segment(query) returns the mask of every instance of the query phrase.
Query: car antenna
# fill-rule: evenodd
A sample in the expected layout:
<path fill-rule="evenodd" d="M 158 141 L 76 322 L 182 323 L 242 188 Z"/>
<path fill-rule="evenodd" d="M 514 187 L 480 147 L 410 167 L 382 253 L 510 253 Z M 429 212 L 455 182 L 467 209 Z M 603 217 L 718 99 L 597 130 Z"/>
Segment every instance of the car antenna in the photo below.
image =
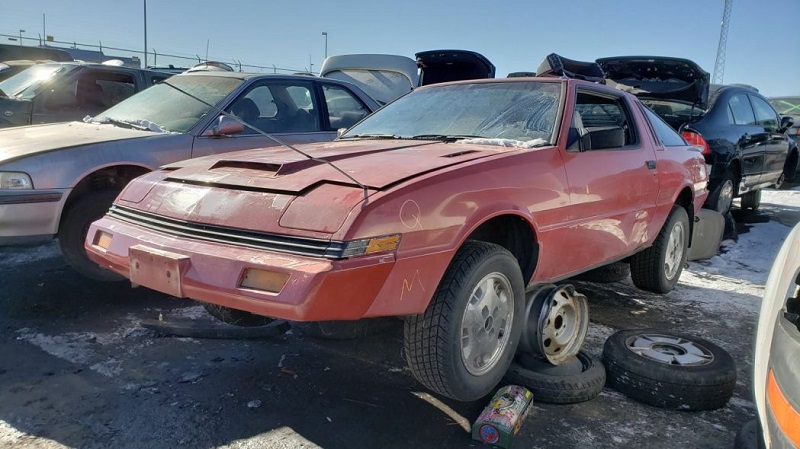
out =
<path fill-rule="evenodd" d="M 164 84 L 214 109 L 227 117 L 232 119 L 246 127 L 272 140 L 282 146 L 292 150 L 301 155 L 313 161 L 323 163 L 331 167 L 359 186 L 364 191 L 364 200 L 366 201 L 368 197 L 368 188 L 363 184 L 328 160 L 321 158 L 314 157 L 275 137 L 247 123 L 236 116 L 227 112 L 215 105 L 213 105 L 182 89 L 169 83 L 167 79 L 159 84 Z"/>

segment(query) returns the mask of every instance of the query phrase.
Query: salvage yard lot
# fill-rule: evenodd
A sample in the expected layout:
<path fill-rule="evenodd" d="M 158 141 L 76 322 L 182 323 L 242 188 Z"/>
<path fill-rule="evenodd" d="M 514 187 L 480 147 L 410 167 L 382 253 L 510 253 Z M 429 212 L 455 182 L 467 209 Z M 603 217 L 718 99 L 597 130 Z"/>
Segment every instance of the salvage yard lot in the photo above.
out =
<path fill-rule="evenodd" d="M 466 429 L 487 402 L 461 403 L 435 398 L 412 378 L 402 359 L 402 322 L 392 319 L 385 333 L 355 341 L 321 341 L 293 332 L 278 338 L 251 341 L 211 340 L 159 337 L 139 326 L 140 320 L 175 316 L 210 320 L 200 305 L 123 284 L 100 284 L 82 279 L 63 263 L 56 244 L 32 249 L 0 249 L 0 447 L 44 448 L 67 447 L 128 447 L 335 448 L 484 447 L 471 441 Z M 597 400 L 564 406 L 535 403 L 517 438 L 516 447 L 682 447 L 731 448 L 737 428 L 756 413 L 751 398 L 752 343 L 759 304 L 772 260 L 791 226 L 800 220 L 800 190 L 763 192 L 763 215 L 772 220 L 751 224 L 736 242 L 726 241 L 721 255 L 709 261 L 690 263 L 675 291 L 663 296 L 638 291 L 629 281 L 609 284 L 574 283 L 590 299 L 591 323 L 585 350 L 599 358 L 605 338 L 617 330 L 636 327 L 660 327 L 693 334 L 712 341 L 730 352 L 737 364 L 738 380 L 734 397 L 724 409 L 708 412 L 668 411 L 637 403 L 607 387 Z"/>

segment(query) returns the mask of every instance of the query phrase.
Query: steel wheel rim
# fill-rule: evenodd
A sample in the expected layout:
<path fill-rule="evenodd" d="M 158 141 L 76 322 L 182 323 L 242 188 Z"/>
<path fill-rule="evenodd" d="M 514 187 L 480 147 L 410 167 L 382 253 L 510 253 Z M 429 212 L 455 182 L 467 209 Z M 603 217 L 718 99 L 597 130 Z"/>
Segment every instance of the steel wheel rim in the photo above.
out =
<path fill-rule="evenodd" d="M 584 310 L 577 302 L 576 297 L 560 288 L 553 298 L 547 315 L 543 320 L 543 324 L 541 328 L 541 346 L 545 356 L 550 362 L 566 357 L 568 352 L 577 352 L 580 346 L 575 347 L 576 340 L 580 338 L 584 327 L 582 321 L 587 319 L 584 315 Z"/>
<path fill-rule="evenodd" d="M 718 201 L 718 212 L 725 214 L 730 208 L 733 200 L 733 182 L 730 180 L 726 180 L 721 187 L 720 193 Z"/>
<path fill-rule="evenodd" d="M 667 365 L 680 366 L 702 366 L 710 364 L 714 359 L 714 355 L 705 347 L 693 341 L 681 337 L 659 334 L 641 334 L 627 338 L 626 347 L 631 351 L 641 357 Z"/>
<path fill-rule="evenodd" d="M 672 229 L 667 244 L 667 250 L 665 258 L 664 266 L 666 277 L 670 280 L 674 278 L 678 271 L 682 262 L 685 245 L 685 230 L 682 222 L 677 222 L 675 226 Z"/>
<path fill-rule="evenodd" d="M 494 272 L 487 275 L 479 281 L 468 298 L 461 325 L 460 349 L 463 363 L 468 372 L 473 375 L 478 376 L 485 374 L 496 366 L 509 341 L 514 315 L 514 296 L 510 281 L 506 276 L 498 272 Z"/>

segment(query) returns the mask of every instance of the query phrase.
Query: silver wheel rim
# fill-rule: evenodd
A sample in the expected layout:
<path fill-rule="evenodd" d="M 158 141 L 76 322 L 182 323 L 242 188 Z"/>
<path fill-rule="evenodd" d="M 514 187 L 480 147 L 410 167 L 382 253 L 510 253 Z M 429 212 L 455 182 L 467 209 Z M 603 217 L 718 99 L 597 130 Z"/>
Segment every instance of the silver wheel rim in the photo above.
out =
<path fill-rule="evenodd" d="M 553 364 L 557 364 L 577 353 L 582 345 L 588 326 L 588 309 L 585 296 L 576 294 L 572 288 L 568 289 L 562 287 L 557 289 L 552 296 L 547 316 L 542 319 L 540 343 L 545 358 Z"/>
<path fill-rule="evenodd" d="M 695 342 L 679 337 L 660 334 L 640 334 L 628 338 L 626 342 L 627 348 L 634 353 L 646 359 L 669 365 L 686 366 L 701 366 L 709 364 L 714 360 L 714 356 L 709 350 Z"/>
<path fill-rule="evenodd" d="M 665 272 L 666 276 L 669 280 L 673 279 L 679 270 L 683 257 L 685 245 L 685 230 L 682 222 L 676 222 L 676 225 L 672 229 L 667 244 L 667 248 L 664 265 Z"/>
<path fill-rule="evenodd" d="M 510 282 L 506 276 L 498 272 L 493 272 L 481 279 L 473 290 L 467 302 L 461 325 L 461 336 L 460 345 L 463 364 L 469 373 L 476 376 L 484 375 L 495 366 L 509 341 L 514 312 L 514 296 Z"/>
<path fill-rule="evenodd" d="M 730 208 L 733 200 L 734 191 L 733 193 L 733 182 L 730 180 L 726 180 L 721 187 L 718 202 L 718 212 L 725 214 Z"/>

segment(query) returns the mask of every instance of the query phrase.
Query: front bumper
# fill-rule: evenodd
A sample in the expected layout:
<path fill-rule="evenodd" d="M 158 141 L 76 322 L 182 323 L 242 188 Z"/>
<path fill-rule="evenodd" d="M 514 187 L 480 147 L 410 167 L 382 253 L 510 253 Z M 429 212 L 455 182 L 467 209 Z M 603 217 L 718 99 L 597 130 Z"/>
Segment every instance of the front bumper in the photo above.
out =
<path fill-rule="evenodd" d="M 338 260 L 301 256 L 170 236 L 105 216 L 90 226 L 85 245 L 89 258 L 102 266 L 129 278 L 135 276 L 141 285 L 176 296 L 185 297 L 272 317 L 296 321 L 351 320 L 363 318 L 378 295 L 395 262 L 394 254 L 389 253 Z M 288 279 L 277 293 L 242 287 L 244 276 L 248 269 L 288 275 Z M 101 246 L 97 238 L 99 230 L 112 237 Z M 131 260 L 147 266 L 138 266 L 134 269 L 138 274 L 147 271 L 147 276 L 132 273 Z"/>
<path fill-rule="evenodd" d="M 58 225 L 61 211 L 70 190 L 0 190 L 0 246 L 43 243 L 51 239 L 58 231 Z"/>

